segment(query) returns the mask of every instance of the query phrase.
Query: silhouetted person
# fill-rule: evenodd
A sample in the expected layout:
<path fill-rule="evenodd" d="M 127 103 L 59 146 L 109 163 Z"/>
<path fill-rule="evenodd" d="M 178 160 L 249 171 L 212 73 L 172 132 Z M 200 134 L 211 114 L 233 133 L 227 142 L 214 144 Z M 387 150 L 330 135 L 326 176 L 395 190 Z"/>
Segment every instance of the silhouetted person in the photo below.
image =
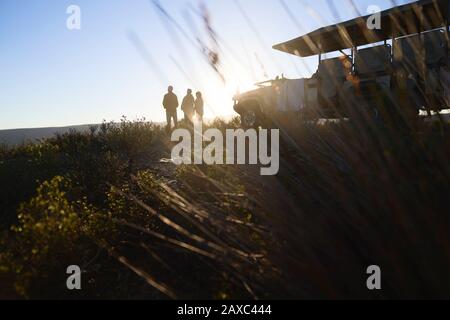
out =
<path fill-rule="evenodd" d="M 188 88 L 187 93 L 182 102 L 181 108 L 184 113 L 184 118 L 188 123 L 192 123 L 194 114 L 194 98 L 192 94 L 192 90 Z"/>
<path fill-rule="evenodd" d="M 164 96 L 163 105 L 166 111 L 167 127 L 167 128 L 170 132 L 171 128 L 171 122 L 173 118 L 175 128 L 178 124 L 177 115 L 177 109 L 179 105 L 178 99 L 176 95 L 173 92 L 173 87 L 169 85 L 168 89 L 168 93 Z"/>
<path fill-rule="evenodd" d="M 195 107 L 195 111 L 197 116 L 200 121 L 203 121 L 204 109 L 204 103 L 201 92 L 197 92 L 196 94 Z"/>

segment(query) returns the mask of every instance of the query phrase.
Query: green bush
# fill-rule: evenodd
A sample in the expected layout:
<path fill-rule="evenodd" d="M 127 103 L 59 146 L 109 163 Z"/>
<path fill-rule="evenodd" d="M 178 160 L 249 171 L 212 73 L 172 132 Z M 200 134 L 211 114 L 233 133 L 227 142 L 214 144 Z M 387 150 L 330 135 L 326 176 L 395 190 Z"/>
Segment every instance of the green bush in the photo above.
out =
<path fill-rule="evenodd" d="M 0 228 L 2 243 L 0 251 L 1 269 L 15 278 L 17 289 L 21 295 L 29 297 L 58 297 L 60 292 L 65 292 L 65 268 L 71 264 L 80 264 L 97 255 L 103 243 L 104 235 L 108 234 L 107 241 L 114 242 L 111 214 L 120 212 L 114 209 L 114 199 L 109 199 L 111 186 L 126 185 L 132 175 L 141 164 L 139 160 L 146 159 L 153 150 L 154 142 L 163 131 L 157 126 L 140 120 L 132 122 L 124 119 L 119 123 L 104 123 L 85 132 L 71 132 L 35 143 L 11 147 L 3 146 L 0 150 L 0 185 L 4 187 L 0 196 Z M 86 297 L 132 295 L 139 291 L 132 284 L 136 275 L 126 270 L 108 255 L 106 248 L 101 255 L 102 270 L 101 275 L 94 272 L 89 275 L 94 283 L 102 281 L 107 290 L 82 290 Z M 129 282 L 131 287 L 117 285 L 121 281 Z M 42 286 L 47 288 L 43 293 Z M 123 207 L 122 213 L 127 212 Z M 11 224 L 14 228 L 9 231 Z"/>
<path fill-rule="evenodd" d="M 0 185 L 4 187 L 0 196 L 0 225 L 7 226 L 15 222 L 15 213 L 19 204 L 30 198 L 36 189 L 40 182 L 48 180 L 58 175 L 68 177 L 72 180 L 74 187 L 78 189 L 80 195 L 88 196 L 89 201 L 99 206 L 103 205 L 106 200 L 105 194 L 109 189 L 109 184 L 119 185 L 129 178 L 130 174 L 136 171 L 140 164 L 138 160 L 145 158 L 146 154 L 150 153 L 158 137 L 163 132 L 158 126 L 144 121 L 144 119 L 132 122 L 124 119 L 119 123 L 104 123 L 100 126 L 94 127 L 88 132 L 72 132 L 56 136 L 38 143 L 0 149 Z"/>
<path fill-rule="evenodd" d="M 37 188 L 37 194 L 28 202 L 21 205 L 18 211 L 18 223 L 11 228 L 11 232 L 3 239 L 3 245 L 9 249 L 0 253 L 2 269 L 15 275 L 17 292 L 26 297 L 41 297 L 47 295 L 55 294 L 59 291 L 64 292 L 65 278 L 65 270 L 70 264 L 82 265 L 86 268 L 88 262 L 103 245 L 102 239 L 107 236 L 110 240 L 114 238 L 113 226 L 110 221 L 109 216 L 102 214 L 93 207 L 87 204 L 86 199 L 71 199 L 72 186 L 70 180 L 59 176 L 43 183 Z M 44 285 L 46 292 L 40 291 Z"/>

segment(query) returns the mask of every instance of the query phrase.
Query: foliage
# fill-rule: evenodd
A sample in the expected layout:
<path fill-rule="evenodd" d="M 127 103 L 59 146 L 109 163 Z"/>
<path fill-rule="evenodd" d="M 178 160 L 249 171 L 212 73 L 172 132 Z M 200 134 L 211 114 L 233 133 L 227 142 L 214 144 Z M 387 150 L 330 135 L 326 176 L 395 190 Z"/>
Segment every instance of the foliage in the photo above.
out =
<path fill-rule="evenodd" d="M 23 297 L 36 298 L 60 297 L 87 298 L 281 298 L 387 298 L 448 297 L 448 250 L 450 246 L 447 196 L 450 190 L 450 173 L 448 163 L 450 129 L 448 125 L 421 123 L 413 130 L 377 123 L 344 122 L 315 124 L 307 122 L 284 127 L 281 135 L 280 172 L 277 177 L 261 177 L 257 168 L 245 166 L 207 165 L 178 166 L 158 161 L 170 152 L 171 143 L 164 129 L 141 121 L 133 123 L 124 119 L 121 124 L 106 123 L 85 133 L 73 132 L 37 143 L 10 148 L 0 147 L 1 206 L 3 231 L 0 254 L 0 270 L 15 281 L 17 290 Z M 384 280 L 382 293 L 370 293 L 365 286 L 365 267 L 376 263 L 390 274 Z M 65 268 L 72 264 L 82 264 L 85 289 L 79 294 L 65 290 Z M 226 122 L 219 120 L 204 127 L 217 126 L 221 131 L 238 126 L 238 120 Z"/>
<path fill-rule="evenodd" d="M 112 123 L 104 123 L 98 127 L 92 127 L 89 132 L 72 132 L 56 136 L 41 142 L 2 149 L 0 153 L 0 185 L 4 187 L 0 196 L 0 225 L 11 225 L 15 220 L 15 211 L 20 203 L 30 198 L 33 194 L 40 182 L 50 179 L 57 175 L 70 177 L 80 193 L 86 195 L 90 201 L 101 206 L 106 199 L 105 194 L 109 189 L 109 184 L 118 184 L 125 180 L 130 173 L 136 170 L 137 160 L 141 158 L 142 153 L 148 152 L 162 131 L 159 127 L 141 120 L 131 122 L 123 118 L 120 124 Z"/>
<path fill-rule="evenodd" d="M 28 202 L 21 205 L 18 211 L 18 223 L 11 228 L 11 233 L 3 240 L 3 244 L 8 247 L 8 251 L 2 253 L 2 265 L 4 270 L 15 274 L 17 291 L 24 296 L 34 296 L 47 293 L 41 291 L 44 284 L 48 289 L 48 294 L 53 289 L 48 285 L 58 283 L 56 287 L 63 293 L 65 283 L 63 270 L 72 264 L 85 263 L 84 270 L 88 267 L 88 262 L 103 245 L 101 240 L 107 236 L 111 239 L 114 239 L 113 228 L 108 215 L 103 215 L 92 206 L 87 204 L 86 198 L 71 200 L 70 195 L 72 188 L 70 180 L 57 176 L 51 180 L 43 183 L 37 188 L 37 194 Z"/>

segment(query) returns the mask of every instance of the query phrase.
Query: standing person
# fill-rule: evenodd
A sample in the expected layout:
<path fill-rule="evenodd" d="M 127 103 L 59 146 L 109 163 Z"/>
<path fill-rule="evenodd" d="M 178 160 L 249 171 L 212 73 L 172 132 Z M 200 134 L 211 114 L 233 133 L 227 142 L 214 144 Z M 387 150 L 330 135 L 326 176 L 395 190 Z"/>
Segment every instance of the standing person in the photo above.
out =
<path fill-rule="evenodd" d="M 195 111 L 199 120 L 202 121 L 203 121 L 204 109 L 204 103 L 201 92 L 197 92 L 196 94 L 195 107 Z"/>
<path fill-rule="evenodd" d="M 192 90 L 188 88 L 187 93 L 182 102 L 181 108 L 184 113 L 184 118 L 188 123 L 192 123 L 194 114 L 194 98 L 192 94 Z"/>
<path fill-rule="evenodd" d="M 170 131 L 171 129 L 171 122 L 173 118 L 175 128 L 178 124 L 177 115 L 177 109 L 179 105 L 178 99 L 176 95 L 173 92 L 173 86 L 169 86 L 168 89 L 168 93 L 164 96 L 163 105 L 166 111 L 167 126 L 167 130 Z"/>

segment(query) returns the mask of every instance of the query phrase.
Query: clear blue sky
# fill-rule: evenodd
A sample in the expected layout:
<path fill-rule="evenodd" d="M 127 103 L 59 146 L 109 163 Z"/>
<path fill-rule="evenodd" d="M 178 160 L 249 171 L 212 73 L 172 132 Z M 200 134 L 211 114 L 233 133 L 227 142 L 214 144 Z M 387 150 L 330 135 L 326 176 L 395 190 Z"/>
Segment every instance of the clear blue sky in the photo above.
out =
<path fill-rule="evenodd" d="M 212 49 L 212 43 L 200 15 L 202 0 L 159 0 L 161 4 L 174 20 L 176 25 L 163 18 L 150 0 L 0 0 L 0 129 L 98 123 L 104 120 L 119 120 L 123 114 L 132 119 L 139 117 L 158 122 L 166 119 L 160 102 L 168 84 L 173 84 L 180 99 L 188 87 L 203 91 L 207 99 L 206 117 L 233 115 L 231 98 L 238 88 L 243 91 L 251 87 L 254 82 L 283 73 L 289 78 L 308 76 L 316 67 L 316 59 L 307 59 L 305 64 L 298 58 L 274 51 L 271 46 L 317 28 L 338 21 L 327 3 L 333 2 L 342 21 L 357 16 L 349 0 L 283 0 L 302 27 L 302 30 L 293 22 L 279 0 L 238 0 L 240 6 L 250 19 L 250 24 L 245 20 L 235 0 L 203 0 L 209 12 L 212 26 L 219 37 L 221 72 L 226 80 L 225 84 L 209 65 L 204 56 L 192 40 L 198 37 Z M 71 31 L 66 28 L 66 9 L 73 3 L 81 8 L 81 30 Z M 374 3 L 384 9 L 392 6 L 392 0 L 354 0 L 360 12 L 365 13 L 368 6 Z M 413 1 L 396 1 L 400 4 Z"/>

